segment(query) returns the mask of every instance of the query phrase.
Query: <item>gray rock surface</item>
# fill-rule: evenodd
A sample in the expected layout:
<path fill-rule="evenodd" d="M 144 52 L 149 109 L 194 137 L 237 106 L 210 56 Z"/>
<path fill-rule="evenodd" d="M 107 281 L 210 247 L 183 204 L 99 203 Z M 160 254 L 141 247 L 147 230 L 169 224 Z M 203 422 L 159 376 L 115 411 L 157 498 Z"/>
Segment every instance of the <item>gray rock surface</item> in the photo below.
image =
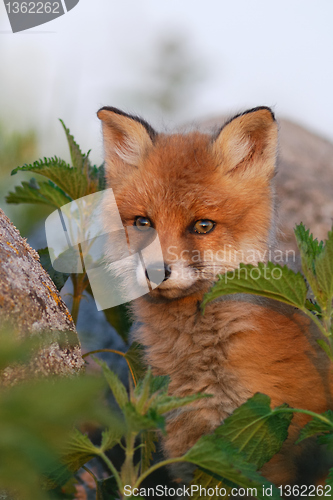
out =
<path fill-rule="evenodd" d="M 318 239 L 326 239 L 328 231 L 332 228 L 333 220 L 333 144 L 308 130 L 288 120 L 277 117 L 279 128 L 279 141 L 278 170 L 275 180 L 278 206 L 279 248 L 284 250 L 297 248 L 293 230 L 296 224 L 303 222 Z M 201 129 L 206 131 L 219 128 L 228 118 L 220 116 L 212 119 L 202 121 L 200 125 Z"/>
<path fill-rule="evenodd" d="M 68 310 L 51 279 L 40 264 L 38 253 L 29 246 L 9 220 L 0 208 L 0 327 L 10 323 L 10 328 L 20 337 L 36 335 L 42 342 L 46 332 L 50 332 L 51 339 L 33 358 L 28 366 L 19 366 L 7 368 L 1 375 L 0 379 L 3 384 L 12 384 L 28 377 L 55 375 L 71 375 L 80 371 L 84 365 L 79 342 L 74 323 Z"/>

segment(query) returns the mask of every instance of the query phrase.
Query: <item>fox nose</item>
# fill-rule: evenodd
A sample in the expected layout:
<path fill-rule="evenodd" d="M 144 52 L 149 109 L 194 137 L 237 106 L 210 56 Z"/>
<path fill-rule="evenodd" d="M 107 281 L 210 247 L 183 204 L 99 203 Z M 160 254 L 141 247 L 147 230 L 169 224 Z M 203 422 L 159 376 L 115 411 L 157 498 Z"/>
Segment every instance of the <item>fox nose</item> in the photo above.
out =
<path fill-rule="evenodd" d="M 167 264 L 163 263 L 154 263 L 156 264 L 152 264 L 147 267 L 145 273 L 148 280 L 156 284 L 160 284 L 161 282 L 165 281 L 171 276 L 171 272 L 170 268 Z"/>

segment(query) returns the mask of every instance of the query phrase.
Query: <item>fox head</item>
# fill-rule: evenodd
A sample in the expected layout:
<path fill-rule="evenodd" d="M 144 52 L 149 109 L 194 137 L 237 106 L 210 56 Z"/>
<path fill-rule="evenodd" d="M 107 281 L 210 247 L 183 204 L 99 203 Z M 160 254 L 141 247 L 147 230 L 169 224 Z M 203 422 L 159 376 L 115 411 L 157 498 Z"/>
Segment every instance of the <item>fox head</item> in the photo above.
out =
<path fill-rule="evenodd" d="M 272 181 L 275 171 L 277 143 L 277 125 L 271 110 L 266 107 L 252 109 L 231 119 L 217 133 L 210 135 L 198 132 L 170 134 L 158 133 L 146 122 L 140 118 L 128 115 L 115 108 L 105 107 L 98 111 L 98 116 L 103 122 L 106 179 L 108 184 L 113 190 L 123 225 L 130 226 L 139 233 L 150 227 L 157 231 L 163 254 L 163 261 L 150 256 L 149 268 L 152 273 L 137 272 L 137 280 L 142 282 L 163 273 L 162 283 L 148 294 L 152 300 L 170 300 L 188 296 L 199 297 L 210 287 L 216 275 L 238 267 L 240 262 L 256 263 L 265 259 L 274 231 L 274 197 Z M 108 206 L 107 201 L 104 206 L 104 221 L 108 227 Z"/>

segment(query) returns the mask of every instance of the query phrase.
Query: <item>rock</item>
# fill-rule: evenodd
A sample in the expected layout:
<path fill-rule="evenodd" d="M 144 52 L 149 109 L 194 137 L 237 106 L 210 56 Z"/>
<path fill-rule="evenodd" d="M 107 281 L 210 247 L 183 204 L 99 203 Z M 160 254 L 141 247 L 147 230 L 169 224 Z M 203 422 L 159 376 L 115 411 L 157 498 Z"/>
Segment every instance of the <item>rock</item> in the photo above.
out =
<path fill-rule="evenodd" d="M 294 227 L 302 221 L 318 239 L 326 239 L 328 231 L 332 228 L 333 220 L 333 144 L 300 126 L 288 120 L 277 117 L 279 128 L 279 139 L 278 168 L 275 181 L 277 197 L 279 237 L 280 242 L 279 247 L 284 250 L 297 250 L 294 234 Z M 222 116 L 200 122 L 200 129 L 207 131 L 215 130 L 223 125 L 227 118 Z"/>
<path fill-rule="evenodd" d="M 7 368 L 1 373 L 0 380 L 4 385 L 10 385 L 24 379 L 38 376 L 61 375 L 72 375 L 81 371 L 84 365 L 76 329 L 70 314 L 51 279 L 41 266 L 38 253 L 29 246 L 9 220 L 0 208 L 0 326 L 10 325 L 11 329 L 21 338 L 28 336 L 37 336 L 44 345 L 27 365 L 20 365 Z"/>

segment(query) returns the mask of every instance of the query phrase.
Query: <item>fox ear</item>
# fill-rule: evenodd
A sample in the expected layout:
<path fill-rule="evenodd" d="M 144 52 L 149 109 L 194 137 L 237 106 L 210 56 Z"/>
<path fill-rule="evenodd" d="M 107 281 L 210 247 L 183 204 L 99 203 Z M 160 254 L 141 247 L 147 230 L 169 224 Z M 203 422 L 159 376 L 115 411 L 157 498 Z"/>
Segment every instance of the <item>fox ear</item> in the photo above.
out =
<path fill-rule="evenodd" d="M 261 175 L 270 178 L 274 175 L 277 149 L 277 125 L 272 111 L 266 107 L 259 107 L 250 110 L 232 119 L 222 128 L 213 144 L 214 152 L 222 164 L 224 172 L 232 174 L 241 173 L 242 176 L 249 177 Z"/>
<path fill-rule="evenodd" d="M 104 147 L 106 166 L 106 174 L 111 178 L 117 175 L 119 168 L 124 167 L 124 164 L 139 167 L 140 162 L 147 152 L 153 145 L 155 138 L 157 134 L 149 124 L 140 118 L 129 115 L 115 108 L 109 107 L 103 107 L 98 111 L 97 116 L 103 123 L 103 131 Z"/>

